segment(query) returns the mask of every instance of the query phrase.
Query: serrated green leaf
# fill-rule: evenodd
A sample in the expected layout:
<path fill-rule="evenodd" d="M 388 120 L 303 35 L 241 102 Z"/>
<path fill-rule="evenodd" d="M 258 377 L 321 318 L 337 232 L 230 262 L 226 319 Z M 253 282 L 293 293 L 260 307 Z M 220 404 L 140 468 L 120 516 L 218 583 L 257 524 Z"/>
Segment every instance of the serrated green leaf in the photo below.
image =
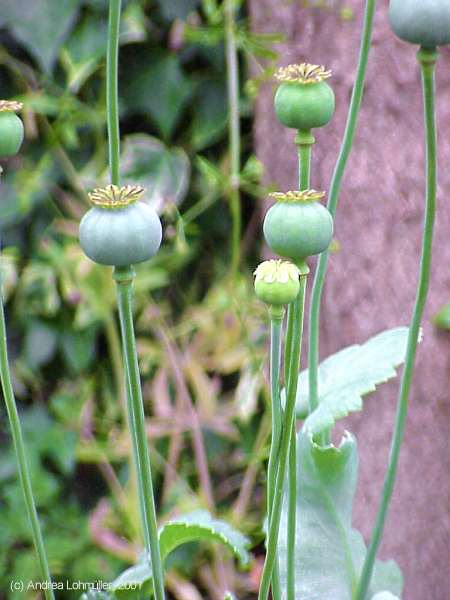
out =
<path fill-rule="evenodd" d="M 157 212 L 160 212 L 166 203 L 172 203 L 179 205 L 183 200 L 187 191 L 190 175 L 190 164 L 189 159 L 182 148 L 169 148 L 156 138 L 145 134 L 135 134 L 126 137 L 121 159 L 121 177 L 124 184 L 139 184 L 147 190 L 145 198 Z"/>
<path fill-rule="evenodd" d="M 164 525 L 160 533 L 161 554 L 165 557 L 177 547 L 181 544 L 190 542 L 203 540 L 213 542 L 219 542 L 228 547 L 238 560 L 242 568 L 246 567 L 250 559 L 247 549 L 249 545 L 249 541 L 246 537 L 226 523 L 222 521 L 212 518 L 210 514 L 206 511 L 199 510 L 175 520 L 169 522 Z"/>
<path fill-rule="evenodd" d="M 31 52 L 45 71 L 50 71 L 54 64 L 60 47 L 66 35 L 74 21 L 80 4 L 79 0 L 65 0 L 61 2 L 50 0 L 2 0 L 1 7 L 1 17 L 17 39 Z"/>
<path fill-rule="evenodd" d="M 408 328 L 400 327 L 382 332 L 361 345 L 353 345 L 340 351 L 323 361 L 319 368 L 319 406 L 306 420 L 304 426 L 307 431 L 315 435 L 332 428 L 336 420 L 346 417 L 348 414 L 362 409 L 362 397 L 374 391 L 377 385 L 386 382 L 396 376 L 396 369 L 405 359 L 408 332 Z M 308 371 L 304 370 L 299 376 L 297 398 L 297 416 L 304 419 L 308 411 L 308 398 L 309 394 Z"/>
<path fill-rule="evenodd" d="M 311 436 L 302 431 L 298 437 L 297 529 L 296 534 L 296 597 L 305 600 L 323 600 L 328 597 L 337 600 L 351 600 L 358 581 L 366 551 L 362 537 L 352 526 L 352 508 L 357 479 L 358 460 L 356 440 L 347 433 L 339 447 L 331 445 L 323 447 L 315 444 Z M 385 589 L 399 595 L 402 589 L 402 579 L 398 567 L 393 563 L 378 563 L 371 584 L 370 595 Z M 280 571 L 283 588 L 286 582 L 287 520 L 287 498 L 285 498 L 282 515 L 279 544 Z"/>
<path fill-rule="evenodd" d="M 228 547 L 237 559 L 242 567 L 246 567 L 251 559 L 248 552 L 249 540 L 239 532 L 223 521 L 215 519 L 206 511 L 199 510 L 167 523 L 159 531 L 161 555 L 163 562 L 169 554 L 182 544 L 200 541 L 218 542 Z M 152 592 L 152 571 L 149 563 L 144 556 L 137 564 L 123 572 L 112 584 L 112 589 L 116 597 L 125 600 L 136 598 L 136 590 L 145 595 Z"/>

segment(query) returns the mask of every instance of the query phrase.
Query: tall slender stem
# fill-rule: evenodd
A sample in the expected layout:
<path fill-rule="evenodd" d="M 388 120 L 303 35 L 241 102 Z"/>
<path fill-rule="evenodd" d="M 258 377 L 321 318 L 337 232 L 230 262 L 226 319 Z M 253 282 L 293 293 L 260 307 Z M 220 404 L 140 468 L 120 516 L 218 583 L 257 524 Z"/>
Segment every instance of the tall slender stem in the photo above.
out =
<path fill-rule="evenodd" d="M 236 38 L 235 7 L 235 0 L 225 0 L 225 18 L 226 26 L 225 31 L 227 75 L 229 118 L 229 140 L 230 166 L 230 198 L 229 198 L 232 221 L 231 248 L 231 276 L 235 275 L 238 269 L 240 260 L 241 218 L 240 178 L 241 144 L 239 93 L 239 68 Z"/>
<path fill-rule="evenodd" d="M 119 38 L 121 7 L 121 0 L 110 0 L 108 35 L 107 60 L 107 111 L 110 169 L 111 183 L 119 186 L 120 138 L 118 100 L 118 70 L 119 48 Z"/>
<path fill-rule="evenodd" d="M 296 427 L 294 418 L 291 434 L 288 465 L 288 512 L 287 535 L 287 587 L 286 594 L 287 600 L 295 600 L 296 573 L 295 566 L 297 510 L 297 438 Z M 299 164 L 299 190 L 305 190 L 310 187 L 312 148 L 315 140 L 310 131 L 299 131 L 296 137 L 296 142 L 298 146 Z M 293 344 L 301 343 L 301 333 L 295 326 L 294 314 L 297 309 L 294 303 L 289 306 L 285 356 L 286 371 L 285 375 L 286 387 L 292 379 L 298 377 L 298 365 L 293 364 Z M 296 323 L 299 327 L 304 325 Z"/>
<path fill-rule="evenodd" d="M 291 376 L 288 384 L 286 398 L 284 425 L 281 439 L 275 488 L 270 523 L 269 523 L 267 551 L 261 581 L 258 600 L 267 600 L 277 551 L 284 487 L 292 430 L 295 420 L 295 408 L 298 377 Z M 293 331 L 300 334 L 292 345 L 291 358 L 292 372 L 298 373 L 300 362 L 302 329 L 307 276 L 309 270 L 305 263 L 298 266 L 301 270 L 300 283 L 300 291 L 297 299 L 294 303 L 295 307 Z"/>
<path fill-rule="evenodd" d="M 20 481 L 32 534 L 33 543 L 37 555 L 42 582 L 47 584 L 44 592 L 46 600 L 54 600 L 54 595 L 51 586 L 51 577 L 37 512 L 33 494 L 30 474 L 23 436 L 12 385 L 8 361 L 7 338 L 0 276 L 0 374 L 3 393 L 12 434 Z"/>
<path fill-rule="evenodd" d="M 436 203 L 437 177 L 437 137 L 435 115 L 435 69 L 438 52 L 434 49 L 422 49 L 418 53 L 418 59 L 421 65 L 423 88 L 425 130 L 426 146 L 426 162 L 427 182 L 425 216 L 419 277 L 416 299 L 409 331 L 406 359 L 399 392 L 396 419 L 389 460 L 384 482 L 381 500 L 371 541 L 363 567 L 356 598 L 358 600 L 365 600 L 369 586 L 377 551 L 380 543 L 393 490 L 397 472 L 400 451 L 404 436 L 405 424 L 408 410 L 410 389 L 414 372 L 414 368 L 421 322 L 426 302 L 429 286 Z"/>
<path fill-rule="evenodd" d="M 284 312 L 284 307 L 280 313 L 271 312 L 271 329 L 270 362 L 271 400 L 272 426 L 272 436 L 268 467 L 267 502 L 268 528 L 270 525 L 274 498 L 275 494 L 276 478 L 278 466 L 278 460 L 282 430 L 282 413 L 280 397 L 280 368 L 281 346 L 281 335 Z M 280 583 L 278 558 L 276 556 L 272 577 L 272 594 L 273 600 L 281 600 L 281 587 Z"/>
<path fill-rule="evenodd" d="M 130 425 L 132 429 L 133 447 L 137 472 L 143 522 L 144 536 L 151 561 L 153 574 L 154 592 L 156 600 L 164 600 L 164 581 L 159 544 L 150 460 L 147 442 L 144 411 L 134 331 L 132 308 L 132 287 L 135 275 L 132 267 L 116 267 L 113 274 L 117 284 L 117 294 L 127 380 L 127 395 Z"/>
<path fill-rule="evenodd" d="M 364 22 L 356 77 L 350 105 L 344 137 L 331 182 L 329 192 L 328 209 L 334 218 L 337 208 L 344 174 L 355 136 L 358 117 L 363 95 L 365 78 L 372 36 L 376 0 L 366 0 Z M 328 262 L 329 252 L 325 252 L 320 255 L 315 274 L 311 297 L 309 324 L 309 345 L 308 362 L 310 405 L 310 411 L 314 410 L 318 405 L 319 400 L 318 393 L 319 336 L 320 307 L 323 288 Z"/>

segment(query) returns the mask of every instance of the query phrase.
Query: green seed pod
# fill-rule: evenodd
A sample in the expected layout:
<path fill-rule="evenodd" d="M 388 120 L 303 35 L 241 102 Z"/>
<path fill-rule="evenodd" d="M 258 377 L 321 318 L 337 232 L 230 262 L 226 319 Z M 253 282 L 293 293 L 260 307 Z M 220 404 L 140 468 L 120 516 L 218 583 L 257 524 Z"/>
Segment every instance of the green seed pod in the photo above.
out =
<path fill-rule="evenodd" d="M 403 40 L 413 44 L 417 44 L 425 48 L 432 48 L 442 45 L 450 44 L 450 4 L 449 0 L 391 0 L 389 8 L 389 18 L 391 26 L 396 35 Z"/>
<path fill-rule="evenodd" d="M 282 306 L 290 303 L 294 301 L 298 295 L 300 290 L 300 284 L 299 280 L 300 272 L 298 268 L 293 264 L 282 260 L 269 260 L 260 264 L 254 272 L 255 278 L 255 292 L 258 298 L 265 303 L 272 306 Z"/>
<path fill-rule="evenodd" d="M 93 261 L 103 265 L 116 266 L 126 266 L 146 261 L 156 254 L 162 241 L 162 229 L 160 219 L 154 210 L 148 205 L 140 200 L 144 192 L 143 188 L 136 186 L 119 187 L 111 185 L 105 188 L 94 190 L 89 196 L 94 206 L 85 214 L 80 224 L 79 237 L 81 246 L 86 255 Z"/>
<path fill-rule="evenodd" d="M 331 72 L 326 70 L 321 66 L 302 63 L 301 65 L 291 65 L 278 71 L 275 78 L 282 82 L 275 95 L 275 112 L 280 122 L 287 127 L 303 131 L 308 131 L 313 128 L 324 127 L 331 119 L 335 110 L 335 97 L 332 88 L 324 81 L 331 76 Z"/>
<path fill-rule="evenodd" d="M 306 190 L 299 192 L 275 193 L 270 195 L 278 201 L 268 211 L 265 218 L 263 228 L 266 241 L 270 248 L 279 255 L 290 259 L 295 262 L 304 261 L 307 257 L 322 253 L 327 249 L 333 237 L 333 219 L 327 208 L 317 201 L 324 197 L 324 193 L 311 190 Z"/>
<path fill-rule="evenodd" d="M 0 103 L 0 156 L 12 156 L 17 154 L 23 142 L 24 136 L 24 128 L 21 119 L 17 116 L 16 111 L 21 110 L 23 104 L 18 102 L 1 100 Z"/>

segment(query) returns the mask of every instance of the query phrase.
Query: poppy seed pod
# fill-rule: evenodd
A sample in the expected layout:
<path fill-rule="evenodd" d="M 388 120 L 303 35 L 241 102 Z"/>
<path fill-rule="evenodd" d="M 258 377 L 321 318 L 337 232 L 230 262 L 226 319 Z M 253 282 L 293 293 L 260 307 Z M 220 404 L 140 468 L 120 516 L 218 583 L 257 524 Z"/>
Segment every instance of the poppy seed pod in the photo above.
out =
<path fill-rule="evenodd" d="M 396 35 L 403 40 L 427 48 L 432 48 L 442 45 L 450 44 L 450 4 L 449 0 L 391 0 L 389 8 L 389 20 L 392 28 Z"/>
<path fill-rule="evenodd" d="M 270 248 L 279 255 L 290 259 L 295 262 L 300 262 L 311 256 L 319 254 L 328 248 L 333 236 L 333 219 L 327 208 L 317 201 L 324 197 L 324 193 L 313 190 L 306 190 L 297 192 L 277 193 L 270 194 L 277 201 L 266 214 L 263 227 L 265 239 Z"/>
<path fill-rule="evenodd" d="M 119 267 L 135 264 L 146 261 L 155 255 L 159 248 L 162 240 L 162 229 L 160 219 L 154 210 L 147 203 L 140 201 L 144 191 L 140 186 L 128 186 L 120 188 L 111 184 L 108 188 L 97 189 L 88 195 L 94 206 L 84 216 L 80 224 L 79 237 L 81 246 L 86 255 L 92 260 L 100 264 Z"/>
<path fill-rule="evenodd" d="M 18 153 L 23 142 L 24 136 L 24 127 L 22 122 L 16 112 L 22 109 L 23 104 L 19 102 L 0 100 L 0 156 L 12 156 Z"/>
<path fill-rule="evenodd" d="M 294 301 L 298 295 L 300 290 L 300 281 L 299 283 L 300 272 L 298 268 L 292 263 L 280 260 L 269 260 L 260 264 L 254 272 L 255 278 L 255 292 L 258 298 L 265 303 L 272 306 L 282 306 L 290 303 Z"/>
<path fill-rule="evenodd" d="M 332 89 L 325 80 L 331 76 L 331 72 L 326 70 L 321 66 L 303 63 L 299 65 L 292 65 L 278 70 L 276 77 L 281 83 L 276 93 L 274 102 L 276 115 L 279 121 L 287 127 L 303 131 L 324 126 L 331 120 L 335 110 L 335 97 Z"/>

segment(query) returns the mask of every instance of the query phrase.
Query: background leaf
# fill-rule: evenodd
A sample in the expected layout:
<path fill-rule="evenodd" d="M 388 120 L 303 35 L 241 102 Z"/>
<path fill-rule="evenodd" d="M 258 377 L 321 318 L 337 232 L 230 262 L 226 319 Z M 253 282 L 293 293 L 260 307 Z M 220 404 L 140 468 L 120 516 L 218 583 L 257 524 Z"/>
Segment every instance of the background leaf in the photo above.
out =
<path fill-rule="evenodd" d="M 23 44 L 38 61 L 44 70 L 50 71 L 56 59 L 59 49 L 76 17 L 79 5 L 79 0 L 66 0 L 62 1 L 50 0 L 2 0 L 1 7 L 1 14 L 2 18 L 18 40 Z"/>
<path fill-rule="evenodd" d="M 180 204 L 186 195 L 190 174 L 190 164 L 186 153 L 180 148 L 169 149 L 158 139 L 145 134 L 129 135 L 125 140 L 121 162 L 121 173 L 123 184 L 138 184 L 146 188 L 146 199 L 156 211 L 160 212 L 166 203 Z"/>
<path fill-rule="evenodd" d="M 319 406 L 305 421 L 305 429 L 315 435 L 329 429 L 334 425 L 336 420 L 346 417 L 350 412 L 359 411 L 362 407 L 362 397 L 374 391 L 379 384 L 383 383 L 396 376 L 395 368 L 403 362 L 405 357 L 408 331 L 404 326 L 380 333 L 362 345 L 353 345 L 340 351 L 323 361 L 319 368 Z M 297 399 L 297 415 L 303 419 L 307 414 L 309 389 L 308 378 L 308 371 L 304 370 L 299 376 Z"/>
<path fill-rule="evenodd" d="M 347 433 L 339 447 L 331 446 L 321 447 L 314 443 L 311 436 L 302 431 L 298 437 L 298 481 L 297 494 L 296 597 L 305 600 L 351 600 L 356 586 L 366 551 L 362 536 L 352 528 L 352 508 L 357 479 L 358 459 L 356 442 L 352 435 Z M 376 574 L 372 582 L 371 594 L 388 589 L 399 596 L 402 588 L 402 577 L 395 563 L 377 563 Z M 279 544 L 280 569 L 283 587 L 286 581 L 286 553 L 287 499 L 285 498 L 282 517 Z"/>
<path fill-rule="evenodd" d="M 181 115 L 182 110 L 193 92 L 194 88 L 192 81 L 185 76 L 176 56 L 159 51 L 150 53 L 151 60 L 147 56 L 143 62 L 136 64 L 127 77 L 128 83 L 123 89 L 123 96 L 125 105 L 129 111 L 141 113 L 150 115 L 162 135 L 166 139 L 170 138 Z"/>

